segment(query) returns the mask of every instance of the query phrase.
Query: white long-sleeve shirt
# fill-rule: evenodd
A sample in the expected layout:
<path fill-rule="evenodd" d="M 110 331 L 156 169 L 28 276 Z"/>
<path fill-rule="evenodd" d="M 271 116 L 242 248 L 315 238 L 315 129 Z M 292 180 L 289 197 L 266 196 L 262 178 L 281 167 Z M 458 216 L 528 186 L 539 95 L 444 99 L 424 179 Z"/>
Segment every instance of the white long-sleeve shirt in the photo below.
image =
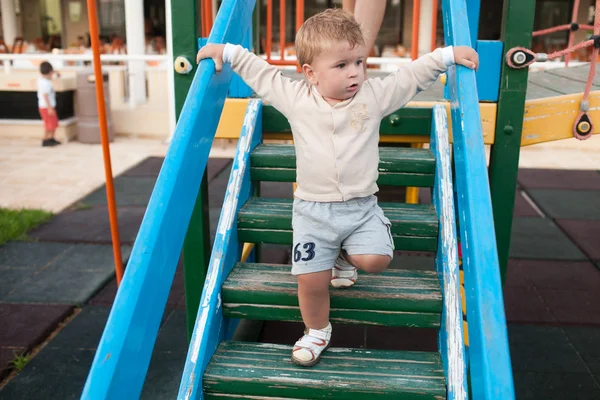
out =
<path fill-rule="evenodd" d="M 222 61 L 231 63 L 233 70 L 262 98 L 271 104 L 287 118 L 291 126 L 296 154 L 296 174 L 297 188 L 294 195 L 302 200 L 321 202 L 337 202 L 370 195 L 378 191 L 377 185 L 379 157 L 379 129 L 382 118 L 402 107 L 419 92 L 428 88 L 454 61 L 453 51 L 451 47 L 436 50 L 402 67 L 385 78 L 367 79 L 353 97 L 332 106 L 304 80 L 293 80 L 282 75 L 280 70 L 240 46 L 226 44 Z"/>

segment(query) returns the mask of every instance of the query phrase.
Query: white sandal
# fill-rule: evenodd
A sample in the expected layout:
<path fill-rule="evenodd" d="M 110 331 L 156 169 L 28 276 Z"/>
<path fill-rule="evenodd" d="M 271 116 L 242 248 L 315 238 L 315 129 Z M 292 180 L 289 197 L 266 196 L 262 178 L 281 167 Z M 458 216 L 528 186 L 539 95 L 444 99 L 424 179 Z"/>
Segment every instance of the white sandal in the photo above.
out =
<path fill-rule="evenodd" d="M 340 253 L 336 261 L 335 265 L 332 269 L 332 276 L 330 281 L 330 285 L 335 288 L 346 288 L 350 287 L 354 285 L 358 277 L 357 270 L 354 266 L 344 259 Z"/>
<path fill-rule="evenodd" d="M 320 330 L 307 328 L 303 337 L 295 343 L 292 353 L 292 360 L 295 364 L 306 367 L 312 367 L 320 361 L 321 354 L 329 347 L 332 329 L 330 322 L 327 327 Z"/>

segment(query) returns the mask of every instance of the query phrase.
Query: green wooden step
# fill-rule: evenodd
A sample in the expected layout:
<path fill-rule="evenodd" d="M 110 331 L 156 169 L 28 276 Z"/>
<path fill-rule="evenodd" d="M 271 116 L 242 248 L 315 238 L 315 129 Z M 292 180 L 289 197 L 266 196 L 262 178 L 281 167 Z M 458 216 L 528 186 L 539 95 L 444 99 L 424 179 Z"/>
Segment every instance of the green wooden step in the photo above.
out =
<path fill-rule="evenodd" d="M 292 200 L 284 199 L 263 198 L 253 197 L 242 207 L 238 215 L 238 230 L 239 240 L 243 242 L 259 243 L 292 244 Z M 384 203 L 378 203 L 392 224 L 391 230 L 395 245 L 397 250 L 418 251 L 437 251 L 438 223 L 435 208 L 431 205 L 392 203 Z"/>
<path fill-rule="evenodd" d="M 232 342 L 222 342 L 218 347 L 203 376 L 203 387 L 206 399 L 322 399 L 344 400 L 361 399 L 441 400 L 446 398 L 445 378 L 439 353 L 389 351 L 362 349 L 331 348 L 324 353 L 319 364 L 309 368 L 295 366 L 290 359 L 292 347 L 288 346 L 262 343 Z M 332 344 L 335 344 L 335 330 L 332 337 Z"/>
<path fill-rule="evenodd" d="M 426 149 L 398 148 L 384 147 L 380 149 L 379 177 L 377 184 L 382 185 L 432 187 L 434 181 L 435 159 L 431 150 Z M 293 182 L 296 180 L 296 157 L 293 145 L 261 144 L 251 153 L 251 180 L 268 181 Z"/>
<path fill-rule="evenodd" d="M 438 277 L 435 271 L 409 270 L 388 270 L 379 275 L 360 274 L 357 282 L 350 290 L 330 289 L 331 307 L 330 318 L 332 322 L 395 326 L 428 327 L 439 327 L 442 301 Z M 301 321 L 297 295 L 297 280 L 290 272 L 291 265 L 278 265 L 238 263 L 223 284 L 222 290 L 223 312 L 226 317 L 243 319 Z"/>

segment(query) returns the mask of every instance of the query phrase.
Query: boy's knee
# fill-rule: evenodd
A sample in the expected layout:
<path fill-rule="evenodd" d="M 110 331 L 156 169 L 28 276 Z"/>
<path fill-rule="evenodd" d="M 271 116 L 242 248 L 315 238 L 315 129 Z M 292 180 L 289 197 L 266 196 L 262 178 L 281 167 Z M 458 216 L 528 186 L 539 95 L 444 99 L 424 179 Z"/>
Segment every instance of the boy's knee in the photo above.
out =
<path fill-rule="evenodd" d="M 298 283 L 298 289 L 304 293 L 311 294 L 318 294 L 321 292 L 328 292 L 329 283 L 331 278 L 331 270 L 321 271 L 321 272 L 297 275 Z"/>
<path fill-rule="evenodd" d="M 365 272 L 375 274 L 385 271 L 388 267 L 391 261 L 391 257 L 384 255 L 353 255 L 355 256 L 350 256 L 352 264 L 357 268 Z"/>

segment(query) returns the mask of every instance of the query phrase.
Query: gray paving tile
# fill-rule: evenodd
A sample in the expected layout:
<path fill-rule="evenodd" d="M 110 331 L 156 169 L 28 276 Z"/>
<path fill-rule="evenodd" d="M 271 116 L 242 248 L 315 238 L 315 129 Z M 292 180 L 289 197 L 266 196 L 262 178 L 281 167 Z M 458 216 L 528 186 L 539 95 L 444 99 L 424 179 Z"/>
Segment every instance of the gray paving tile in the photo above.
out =
<path fill-rule="evenodd" d="M 564 260 L 587 260 L 587 258 L 569 239 L 553 222 L 545 218 L 515 218 L 513 222 L 510 254 L 510 258 L 541 259 Z"/>
<path fill-rule="evenodd" d="M 520 185 L 530 189 L 538 188 L 553 189 L 590 190 L 600 190 L 600 175 L 597 171 L 587 170 L 566 170 L 544 169 L 520 169 L 518 175 L 518 181 Z"/>
<path fill-rule="evenodd" d="M 506 284 L 509 286 L 521 286 L 534 287 L 542 289 L 585 290 L 595 291 L 600 287 L 600 272 L 591 262 L 573 261 L 537 260 L 517 259 L 509 260 L 507 279 Z"/>
<path fill-rule="evenodd" d="M 73 271 L 109 271 L 114 270 L 114 258 L 112 245 L 92 244 L 78 244 L 73 246 L 54 260 L 50 265 L 55 265 L 61 268 L 70 269 Z M 124 265 L 129 257 L 131 250 L 131 246 L 125 245 L 121 247 L 121 254 Z"/>
<path fill-rule="evenodd" d="M 507 321 L 512 322 L 537 323 L 556 323 L 556 319 L 541 297 L 539 296 L 534 288 L 522 286 L 520 287 L 506 285 L 503 290 L 504 294 L 505 313 Z"/>
<path fill-rule="evenodd" d="M 515 198 L 515 203 L 514 208 L 513 215 L 517 217 L 540 217 L 540 215 L 532 206 L 526 199 L 520 191 L 517 191 Z"/>
<path fill-rule="evenodd" d="M 173 310 L 165 319 L 165 321 L 158 334 L 155 346 L 155 351 L 159 352 L 172 351 L 186 353 L 188 348 L 186 316 L 186 312 L 183 310 Z"/>
<path fill-rule="evenodd" d="M 600 220 L 557 220 L 556 223 L 564 230 L 574 243 L 578 245 L 591 260 L 600 260 Z"/>
<path fill-rule="evenodd" d="M 47 347 L 61 349 L 79 349 L 96 350 L 107 321 L 110 309 L 103 307 L 85 306 L 80 313 L 73 318 L 48 344 Z"/>
<path fill-rule="evenodd" d="M 583 400 L 596 400 L 600 398 L 600 387 L 591 375 L 583 373 L 566 373 L 562 372 L 550 373 L 524 372 L 514 372 L 514 379 L 516 398 L 520 400 L 568 400 L 572 399 Z"/>
<path fill-rule="evenodd" d="M 124 172 L 121 176 L 134 177 L 157 177 L 164 161 L 164 157 L 148 157 L 140 163 Z M 226 167 L 231 164 L 232 159 L 226 158 L 209 158 L 207 166 L 207 177 L 209 182 Z"/>
<path fill-rule="evenodd" d="M 600 378 L 600 327 L 583 327 L 565 326 L 564 329 L 571 342 L 583 359 L 592 373 L 598 378 Z"/>
<path fill-rule="evenodd" d="M 98 271 L 79 271 L 68 268 L 62 268 L 56 265 L 51 265 L 36 275 L 29 281 L 16 286 L 14 290 L 7 295 L 0 298 L 0 301 L 13 302 L 38 303 L 55 303 L 79 305 L 85 303 L 90 298 L 114 276 L 114 270 Z"/>
<path fill-rule="evenodd" d="M 156 400 L 173 399 L 177 398 L 178 390 L 186 360 L 187 349 L 183 350 L 179 349 L 172 351 L 156 351 L 153 353 L 141 396 L 140 398 L 144 400 Z"/>
<path fill-rule="evenodd" d="M 543 289 L 538 289 L 538 291 L 553 314 L 560 323 L 579 324 L 595 324 L 600 325 L 600 291 L 596 290 L 592 291 L 559 290 Z"/>
<path fill-rule="evenodd" d="M 25 368 L 0 391 L 0 400 L 28 400 L 35 399 L 56 400 L 79 399 L 85 383 L 95 352 L 91 350 L 63 349 L 44 348 L 38 355 L 33 358 Z"/>
<path fill-rule="evenodd" d="M 124 172 L 119 176 L 132 177 L 157 177 L 164 161 L 164 157 L 148 157 L 134 166 Z"/>
<path fill-rule="evenodd" d="M 31 242 L 24 242 L 12 241 L 0 246 L 0 267 L 13 267 L 37 269 L 43 267 L 70 248 L 71 244 L 55 243 Z"/>
<path fill-rule="evenodd" d="M 140 177 L 118 176 L 114 181 L 115 198 L 117 206 L 144 206 L 148 204 L 156 179 L 152 177 Z M 106 189 L 104 185 L 81 200 L 81 203 L 91 205 L 103 205 L 107 204 Z"/>
<path fill-rule="evenodd" d="M 40 241 L 86 243 L 90 242 L 108 244 L 112 243 L 110 223 L 106 205 L 98 205 L 88 209 L 82 209 L 64 212 L 56 216 L 49 222 L 41 227 L 30 232 L 29 236 Z M 120 239 L 122 244 L 132 244 L 136 237 L 146 209 L 142 207 L 119 207 L 118 214 Z"/>
<path fill-rule="evenodd" d="M 591 191 L 587 190 L 568 190 L 546 189 L 532 189 L 528 191 L 530 196 L 542 210 L 546 214 L 553 218 L 560 219 L 593 219 L 600 220 L 600 190 Z"/>
<path fill-rule="evenodd" d="M 575 349 L 570 343 L 564 331 L 559 327 L 508 324 L 508 330 L 509 342 L 513 367 L 513 371 L 556 373 L 587 373 L 586 366 L 579 357 Z"/>
<path fill-rule="evenodd" d="M 28 304 L 0 303 L 0 339 L 0 346 L 11 347 L 21 347 L 29 349 L 41 343 L 57 326 L 62 321 L 71 313 L 73 307 L 66 305 Z"/>
<path fill-rule="evenodd" d="M 0 298 L 6 296 L 14 290 L 18 286 L 23 283 L 27 282 L 34 277 L 36 269 L 22 268 L 18 268 L 0 267 Z"/>

